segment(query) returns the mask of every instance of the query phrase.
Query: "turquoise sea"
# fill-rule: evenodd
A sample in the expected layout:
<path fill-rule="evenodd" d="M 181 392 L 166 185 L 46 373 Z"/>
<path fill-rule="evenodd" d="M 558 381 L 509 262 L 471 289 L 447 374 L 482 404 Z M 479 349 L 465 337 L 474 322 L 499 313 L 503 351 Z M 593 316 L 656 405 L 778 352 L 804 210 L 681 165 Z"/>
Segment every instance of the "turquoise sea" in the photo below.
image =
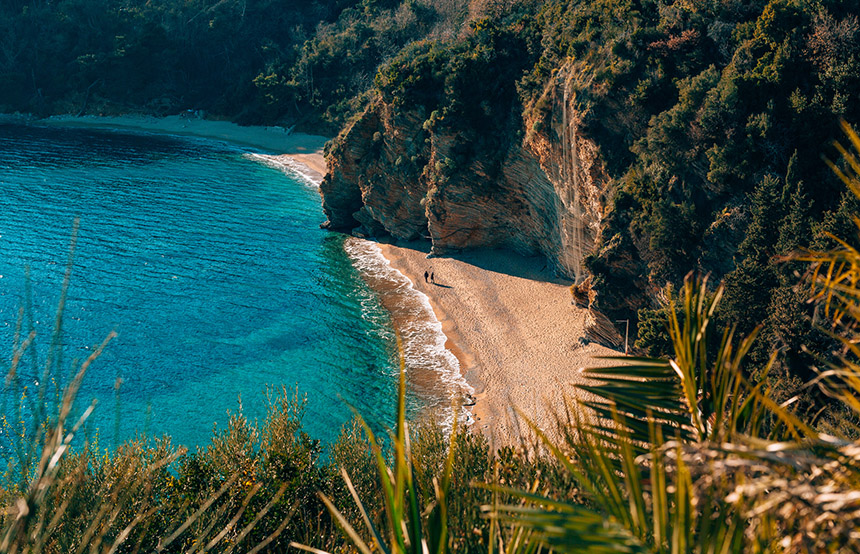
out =
<path fill-rule="evenodd" d="M 395 304 L 415 312 L 407 350 L 410 372 L 436 375 L 433 386 L 409 387 L 412 411 L 429 406 L 446 407 L 457 360 L 444 350 L 440 327 L 427 313 L 427 304 L 405 279 L 389 269 L 374 246 L 319 229 L 323 218 L 317 186 L 300 174 L 242 148 L 205 140 L 107 131 L 2 124 L 0 128 L 0 358 L 8 369 L 20 307 L 27 305 L 27 267 L 32 299 L 24 317 L 25 329 L 31 320 L 37 334 L 37 364 L 26 358 L 17 378 L 30 392 L 37 390 L 53 327 L 75 216 L 81 219 L 62 331 L 62 363 L 50 376 L 52 383 L 67 383 L 75 361 L 85 359 L 112 330 L 118 334 L 87 374 L 80 396 L 81 404 L 98 401 L 88 425 L 104 447 L 145 432 L 149 437 L 169 433 L 177 443 L 192 447 L 207 444 L 214 428 L 224 429 L 230 410 L 258 420 L 265 416 L 267 390 L 296 389 L 308 397 L 305 428 L 310 435 L 331 443 L 351 415 L 350 404 L 375 423 L 385 426 L 394 413 L 398 354 L 389 314 L 379 295 L 400 295 Z M 371 290 L 367 278 L 385 281 Z M 7 390 L 3 406 L 13 405 Z"/>

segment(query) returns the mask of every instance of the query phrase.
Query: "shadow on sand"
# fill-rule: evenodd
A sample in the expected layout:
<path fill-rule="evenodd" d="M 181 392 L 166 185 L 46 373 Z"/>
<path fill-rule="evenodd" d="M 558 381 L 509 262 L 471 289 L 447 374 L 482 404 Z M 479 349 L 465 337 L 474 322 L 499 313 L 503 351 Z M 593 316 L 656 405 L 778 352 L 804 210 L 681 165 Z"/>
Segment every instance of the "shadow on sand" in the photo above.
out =
<path fill-rule="evenodd" d="M 453 252 L 440 257 L 440 259 L 450 258 L 461 261 L 488 271 L 536 281 L 565 285 L 570 285 L 572 280 L 559 277 L 553 271 L 544 257 L 538 255 L 530 256 L 524 256 L 507 250 L 482 248 L 460 252 Z M 400 247 L 422 252 L 426 255 L 430 253 L 431 245 L 430 240 L 396 241 L 388 239 L 381 242 L 388 242 Z M 433 258 L 427 258 L 428 270 L 432 270 Z M 445 288 L 452 288 L 437 282 L 432 284 Z"/>

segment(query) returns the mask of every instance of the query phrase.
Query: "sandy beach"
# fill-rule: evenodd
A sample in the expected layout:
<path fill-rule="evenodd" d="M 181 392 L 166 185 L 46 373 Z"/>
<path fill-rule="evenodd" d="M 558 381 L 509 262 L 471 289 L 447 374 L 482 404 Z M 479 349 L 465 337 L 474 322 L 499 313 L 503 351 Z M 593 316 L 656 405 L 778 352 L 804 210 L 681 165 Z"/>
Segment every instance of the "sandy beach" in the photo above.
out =
<path fill-rule="evenodd" d="M 288 157 L 302 164 L 312 170 L 311 177 L 319 182 L 327 171 L 322 150 L 328 137 L 301 133 L 292 133 L 281 127 L 243 126 L 233 123 L 178 115 L 162 117 L 129 115 L 117 116 L 81 116 L 59 115 L 33 121 L 40 125 L 117 129 L 214 139 L 251 147 L 265 154 Z"/>
<path fill-rule="evenodd" d="M 571 385 L 584 382 L 579 368 L 612 364 L 595 356 L 619 356 L 618 352 L 593 343 L 581 345 L 587 310 L 572 305 L 568 282 L 554 277 L 541 258 L 529 258 L 503 251 L 477 251 L 462 253 L 455 257 L 426 259 L 430 244 L 416 241 L 412 243 L 381 245 L 383 253 L 395 268 L 408 277 L 417 289 L 427 294 L 449 340 L 448 346 L 458 358 L 467 381 L 476 389 L 475 429 L 486 433 L 497 447 L 518 442 L 519 433 L 512 406 L 516 406 L 546 430 L 554 428 L 553 412 L 564 409 L 564 395 L 575 399 L 577 392 Z M 424 283 L 424 271 L 433 271 L 436 284 Z"/>

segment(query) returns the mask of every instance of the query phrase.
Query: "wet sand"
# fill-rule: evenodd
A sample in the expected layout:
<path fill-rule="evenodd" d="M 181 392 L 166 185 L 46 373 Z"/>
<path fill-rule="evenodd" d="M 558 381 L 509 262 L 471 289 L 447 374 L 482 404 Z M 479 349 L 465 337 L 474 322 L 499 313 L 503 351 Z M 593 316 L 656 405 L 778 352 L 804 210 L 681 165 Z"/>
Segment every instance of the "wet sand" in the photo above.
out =
<path fill-rule="evenodd" d="M 455 414 L 459 425 L 472 415 L 463 406 L 474 391 L 461 374 L 459 361 L 447 346 L 448 341 L 426 295 L 415 288 L 409 279 L 393 267 L 383 255 L 378 243 L 355 237 L 348 237 L 344 244 L 345 250 L 366 283 L 376 292 L 377 298 L 388 313 L 390 321 L 402 340 L 400 353 L 403 357 L 408 377 L 409 391 L 422 401 L 419 420 L 430 419 L 450 430 Z"/>
<path fill-rule="evenodd" d="M 382 251 L 393 267 L 408 277 L 417 289 L 426 293 L 448 339 L 447 345 L 458 358 L 465 378 L 475 389 L 476 402 L 473 411 L 476 421 L 474 429 L 484 432 L 496 446 L 518 443 L 520 434 L 514 405 L 542 428 L 552 431 L 555 425 L 554 414 L 564 412 L 565 396 L 576 398 L 581 394 L 571 385 L 584 383 L 580 368 L 612 364 L 613 362 L 595 359 L 600 356 L 619 356 L 618 352 L 593 343 L 581 344 L 587 311 L 572 304 L 568 281 L 554 277 L 542 258 L 529 258 L 502 251 L 476 251 L 459 254 L 455 257 L 426 259 L 429 243 L 417 242 L 381 245 Z M 424 271 L 433 271 L 436 284 L 424 282 Z"/>

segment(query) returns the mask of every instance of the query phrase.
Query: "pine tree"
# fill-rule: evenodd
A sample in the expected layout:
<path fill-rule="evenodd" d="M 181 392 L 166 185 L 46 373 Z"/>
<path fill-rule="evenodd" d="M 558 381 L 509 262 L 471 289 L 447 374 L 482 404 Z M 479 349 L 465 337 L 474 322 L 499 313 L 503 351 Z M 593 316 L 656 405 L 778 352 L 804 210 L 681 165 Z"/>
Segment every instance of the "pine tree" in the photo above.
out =
<path fill-rule="evenodd" d="M 779 237 L 775 249 L 776 255 L 786 255 L 800 247 L 809 247 L 811 240 L 810 225 L 808 212 L 809 208 L 809 197 L 804 191 L 803 181 L 798 181 L 793 192 L 786 205 L 788 210 L 779 227 Z M 788 279 L 793 283 L 797 279 Z"/>
<path fill-rule="evenodd" d="M 779 178 L 768 174 L 761 181 L 750 198 L 750 221 L 745 238 L 739 247 L 736 257 L 736 270 L 726 277 L 725 299 L 722 306 L 721 315 L 725 321 L 736 322 L 740 332 L 749 333 L 758 323 L 767 319 L 771 290 L 779 284 L 778 274 L 773 265 L 773 259 L 780 236 L 778 222 L 782 221 L 785 211 L 782 202 L 782 184 Z"/>

